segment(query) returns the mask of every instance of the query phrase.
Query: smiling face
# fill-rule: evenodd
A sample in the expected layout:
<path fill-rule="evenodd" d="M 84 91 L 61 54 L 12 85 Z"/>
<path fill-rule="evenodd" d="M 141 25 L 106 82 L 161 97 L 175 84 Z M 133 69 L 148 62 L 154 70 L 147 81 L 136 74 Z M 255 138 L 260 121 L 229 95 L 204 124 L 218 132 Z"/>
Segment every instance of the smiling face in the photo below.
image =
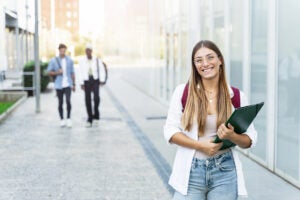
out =
<path fill-rule="evenodd" d="M 201 47 L 195 54 L 194 59 L 193 61 L 198 73 L 202 78 L 203 79 L 208 79 L 206 80 L 218 78 L 219 77 L 220 69 L 220 65 L 222 65 L 222 61 L 221 61 L 219 56 L 214 51 L 210 49 L 205 47 Z"/>

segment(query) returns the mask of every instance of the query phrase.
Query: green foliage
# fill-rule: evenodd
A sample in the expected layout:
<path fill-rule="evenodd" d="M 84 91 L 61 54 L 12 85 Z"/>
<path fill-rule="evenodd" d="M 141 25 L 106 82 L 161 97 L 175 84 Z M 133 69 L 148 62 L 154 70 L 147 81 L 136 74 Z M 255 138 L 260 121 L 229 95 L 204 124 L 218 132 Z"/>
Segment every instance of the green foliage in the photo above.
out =
<path fill-rule="evenodd" d="M 40 84 L 41 90 L 42 92 L 46 90 L 47 87 L 49 82 L 50 82 L 50 78 L 46 71 L 48 66 L 48 62 L 41 62 L 40 60 L 41 81 L 41 86 Z M 30 61 L 26 63 L 23 69 L 24 72 L 34 72 L 35 68 L 35 63 L 34 61 Z M 24 77 L 24 87 L 32 87 L 33 85 L 33 77 L 30 75 L 23 75 Z"/>
<path fill-rule="evenodd" d="M 0 114 L 4 113 L 6 110 L 14 104 L 14 102 L 0 102 Z"/>
<path fill-rule="evenodd" d="M 85 45 L 83 44 L 79 44 L 75 46 L 75 55 L 77 56 L 86 54 L 85 53 Z"/>
<path fill-rule="evenodd" d="M 86 44 L 91 43 L 92 43 L 90 39 L 89 38 L 82 36 L 84 37 L 80 37 L 79 40 L 76 40 L 75 48 L 74 50 L 75 56 L 85 55 L 85 50 Z"/>

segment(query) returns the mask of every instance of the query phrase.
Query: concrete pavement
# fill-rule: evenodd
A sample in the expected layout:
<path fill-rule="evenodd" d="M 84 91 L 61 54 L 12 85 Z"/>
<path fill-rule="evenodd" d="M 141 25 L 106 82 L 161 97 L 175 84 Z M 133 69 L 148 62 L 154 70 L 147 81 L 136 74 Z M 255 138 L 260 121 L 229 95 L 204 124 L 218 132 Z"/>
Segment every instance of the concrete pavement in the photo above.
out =
<path fill-rule="evenodd" d="M 67 200 L 86 200 L 143 199 L 170 199 L 170 194 L 162 180 L 156 171 L 134 135 L 105 91 L 103 89 L 101 106 L 103 118 L 100 123 L 99 127 L 85 128 L 84 125 L 86 117 L 85 108 L 83 102 L 83 92 L 77 91 L 72 98 L 73 108 L 72 113 L 73 129 L 60 128 L 57 110 L 57 100 L 53 91 L 41 96 L 42 111 L 39 115 L 34 112 L 34 98 L 30 98 L 17 109 L 4 123 L 0 124 L 1 131 L 0 136 L 0 181 L 0 199 L 32 200 L 56 199 Z"/>

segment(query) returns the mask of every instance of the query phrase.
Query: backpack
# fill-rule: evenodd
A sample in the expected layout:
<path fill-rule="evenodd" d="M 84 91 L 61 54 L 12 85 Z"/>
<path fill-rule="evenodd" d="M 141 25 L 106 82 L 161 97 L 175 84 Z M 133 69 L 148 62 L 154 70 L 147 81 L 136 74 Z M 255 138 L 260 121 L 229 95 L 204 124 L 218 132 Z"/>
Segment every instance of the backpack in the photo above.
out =
<path fill-rule="evenodd" d="M 231 101 L 235 109 L 240 107 L 240 92 L 238 88 L 232 87 L 231 87 L 233 91 L 234 95 L 231 99 Z M 182 111 L 183 113 L 186 105 L 188 94 L 188 92 L 189 84 L 187 83 L 184 89 L 183 94 L 181 99 L 182 107 L 183 107 Z M 237 145 L 228 140 L 223 140 L 223 145 L 220 150 L 222 150 L 225 142 L 227 147 L 232 147 Z"/>
<path fill-rule="evenodd" d="M 101 60 L 102 63 L 104 68 L 105 74 L 105 80 L 103 81 L 100 80 L 100 73 L 99 62 L 99 58 L 96 58 L 97 64 L 97 71 L 100 84 L 101 84 L 105 85 L 107 81 L 108 77 L 108 72 L 106 63 L 105 63 Z"/>
<path fill-rule="evenodd" d="M 58 58 L 59 57 L 55 57 L 55 59 L 60 70 L 61 69 L 62 69 L 60 62 Z M 51 76 L 50 76 L 52 80 L 50 81 L 55 82 L 57 75 L 53 75 Z"/>
<path fill-rule="evenodd" d="M 240 92 L 238 88 L 232 87 L 231 87 L 233 91 L 234 95 L 231 99 L 232 105 L 233 103 L 234 108 L 239 108 L 240 106 Z M 188 82 L 185 86 L 181 100 L 182 105 L 183 109 L 182 107 L 182 111 L 183 113 L 186 105 L 188 95 L 188 91 L 189 85 Z"/>

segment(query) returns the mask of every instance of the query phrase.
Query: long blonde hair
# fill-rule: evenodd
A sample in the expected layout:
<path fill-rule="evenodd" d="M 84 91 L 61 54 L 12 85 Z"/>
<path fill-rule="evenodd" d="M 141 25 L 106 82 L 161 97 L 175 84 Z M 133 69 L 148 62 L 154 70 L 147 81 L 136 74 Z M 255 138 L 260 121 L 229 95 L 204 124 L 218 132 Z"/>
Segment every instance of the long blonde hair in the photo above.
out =
<path fill-rule="evenodd" d="M 203 137 L 205 129 L 207 113 L 208 101 L 205 94 L 205 89 L 203 85 L 202 79 L 198 72 L 194 63 L 194 58 L 196 53 L 199 49 L 204 47 L 213 50 L 218 56 L 221 61 L 220 70 L 218 90 L 217 105 L 217 128 L 228 119 L 231 114 L 232 110 L 232 106 L 225 73 L 225 65 L 223 56 L 221 52 L 217 46 L 213 42 L 206 40 L 202 40 L 196 44 L 193 49 L 191 59 L 192 67 L 191 74 L 189 80 L 189 90 L 186 105 L 181 120 L 184 130 L 190 131 L 192 127 L 194 122 L 196 121 L 198 125 L 198 135 Z"/>

